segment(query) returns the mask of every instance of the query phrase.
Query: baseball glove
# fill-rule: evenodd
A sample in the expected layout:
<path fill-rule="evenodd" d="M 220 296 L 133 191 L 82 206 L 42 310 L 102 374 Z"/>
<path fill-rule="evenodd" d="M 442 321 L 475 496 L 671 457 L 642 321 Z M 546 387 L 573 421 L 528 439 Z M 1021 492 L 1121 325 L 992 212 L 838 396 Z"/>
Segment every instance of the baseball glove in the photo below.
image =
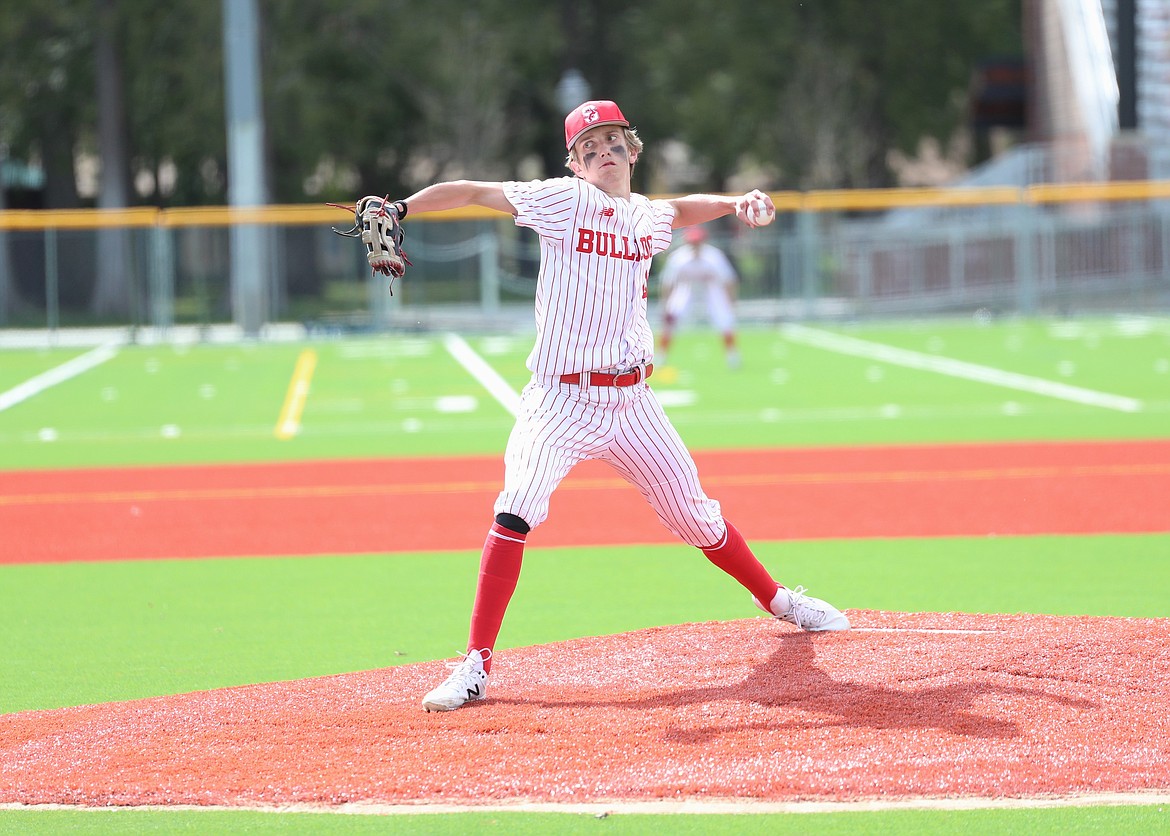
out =
<path fill-rule="evenodd" d="M 365 244 L 368 261 L 374 273 L 380 273 L 391 278 L 391 296 L 393 279 L 404 276 L 407 267 L 412 265 L 402 247 L 404 236 L 401 220 L 406 214 L 406 206 L 402 201 L 390 202 L 387 197 L 367 196 L 358 200 L 354 208 L 355 222 L 353 228 L 345 231 L 334 229 L 337 234 L 360 239 Z"/>

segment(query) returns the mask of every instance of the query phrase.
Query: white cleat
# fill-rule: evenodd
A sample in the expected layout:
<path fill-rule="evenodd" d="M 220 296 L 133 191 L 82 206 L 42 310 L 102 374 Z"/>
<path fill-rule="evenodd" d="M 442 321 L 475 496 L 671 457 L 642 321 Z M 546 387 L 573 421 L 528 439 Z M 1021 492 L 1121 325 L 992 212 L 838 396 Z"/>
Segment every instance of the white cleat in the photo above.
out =
<path fill-rule="evenodd" d="M 467 702 L 486 699 L 488 676 L 484 669 L 484 663 L 491 655 L 490 648 L 489 649 L 468 651 L 459 662 L 447 663 L 453 670 L 444 682 L 426 695 L 422 702 L 422 707 L 428 712 L 451 711 L 459 708 Z"/>
<path fill-rule="evenodd" d="M 782 587 L 778 590 L 769 607 L 765 607 L 753 596 L 753 602 L 757 607 L 778 619 L 792 624 L 805 631 L 840 631 L 850 629 L 849 621 L 840 611 L 823 600 L 806 595 L 802 585 L 790 590 Z"/>

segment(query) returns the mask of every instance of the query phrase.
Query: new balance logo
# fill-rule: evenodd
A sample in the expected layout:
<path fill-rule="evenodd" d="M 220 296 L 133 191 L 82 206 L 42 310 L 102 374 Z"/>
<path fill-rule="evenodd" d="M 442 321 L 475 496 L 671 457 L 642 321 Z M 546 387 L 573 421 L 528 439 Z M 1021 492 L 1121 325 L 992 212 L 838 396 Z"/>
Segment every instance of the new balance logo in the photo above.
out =
<path fill-rule="evenodd" d="M 600 214 L 604 217 L 613 217 L 615 213 L 614 207 L 606 207 L 601 210 Z"/>
<path fill-rule="evenodd" d="M 477 699 L 482 696 L 482 691 L 481 686 L 477 685 L 473 688 L 467 688 L 467 700 Z"/>

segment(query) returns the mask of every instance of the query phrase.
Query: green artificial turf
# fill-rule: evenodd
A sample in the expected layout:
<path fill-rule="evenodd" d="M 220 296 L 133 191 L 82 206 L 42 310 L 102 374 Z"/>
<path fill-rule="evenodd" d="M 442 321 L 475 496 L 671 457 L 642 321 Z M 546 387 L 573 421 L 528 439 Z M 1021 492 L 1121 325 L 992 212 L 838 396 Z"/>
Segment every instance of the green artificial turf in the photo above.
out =
<path fill-rule="evenodd" d="M 0 712 L 122 700 L 235 685 L 327 675 L 451 657 L 464 648 L 479 555 L 468 551 L 424 554 L 111 562 L 0 566 Z M 1170 535 L 848 540 L 753 544 L 761 559 L 782 583 L 801 584 L 845 609 L 1169 617 Z M 500 650 L 668 624 L 758 617 L 743 591 L 692 548 L 669 545 L 614 548 L 540 548 L 535 544 L 527 551 L 522 579 L 500 637 Z"/>
<path fill-rule="evenodd" d="M 1141 400 L 1144 408 L 1133 414 L 815 347 L 787 338 L 784 329 L 746 332 L 742 337 L 744 368 L 731 373 L 723 367 L 720 345 L 710 335 L 690 334 L 670 356 L 679 376 L 669 384 L 660 376 L 657 391 L 688 390 L 697 393 L 694 405 L 670 411 L 672 421 L 691 446 L 755 447 L 1060 439 L 1165 437 L 1170 431 L 1170 323 L 1140 331 L 1111 320 L 1082 324 L 1077 332 L 1067 323 L 1023 322 L 986 326 L 957 322 L 925 322 L 893 328 L 876 326 L 834 327 L 817 329 L 912 352 L 925 357 L 953 359 L 999 371 Z"/>
<path fill-rule="evenodd" d="M 392 456 L 501 453 L 514 418 L 478 378 L 459 365 L 440 336 L 386 336 L 308 343 L 122 347 L 114 359 L 0 412 L 0 469 Z M 693 449 L 1085 438 L 1156 438 L 1170 435 L 1170 322 L 1110 319 L 1079 323 L 1028 321 L 983 325 L 959 321 L 819 329 L 932 357 L 960 360 L 996 370 L 1139 400 L 1143 408 L 1125 412 L 828 350 L 794 340 L 784 328 L 748 328 L 740 334 L 743 367 L 728 370 L 717 335 L 705 330 L 684 330 L 665 365 L 651 381 L 684 439 Z M 517 393 L 525 383 L 529 336 L 466 337 L 468 345 Z M 315 351 L 318 358 L 297 437 L 280 440 L 275 431 L 300 352 Z M 0 391 L 83 352 L 3 351 Z"/>
<path fill-rule="evenodd" d="M 0 712 L 65 706 L 378 668 L 450 657 L 463 647 L 478 557 L 472 552 L 0 566 Z M 742 369 L 726 369 L 718 336 L 703 328 L 685 328 L 652 383 L 684 439 L 694 450 L 821 445 L 1170 437 L 1170 321 L 1153 317 L 1112 317 L 1088 320 L 982 322 L 959 320 L 817 326 L 833 334 L 1140 401 L 1137 411 L 1120 411 L 815 347 L 779 327 L 748 327 L 741 331 Z M 446 349 L 441 335 L 382 336 L 307 343 L 121 347 L 114 359 L 0 411 L 0 470 L 422 455 L 501 454 L 513 417 Z M 850 609 L 1168 617 L 1170 534 L 1120 536 L 871 540 L 752 544 L 776 576 Z M 211 811 L 0 811 L 0 832 L 364 832 L 445 833 L 484 829 L 528 833 L 940 833 L 1163 833 L 1170 829 L 1165 805 L 1101 806 L 1055 809 L 944 811 L 912 810 L 774 815 L 694 816 L 486 813 L 381 816 Z M 756 617 L 742 591 L 688 547 L 542 549 L 535 537 L 499 644 L 500 649 L 675 623 Z M 530 335 L 465 337 L 514 392 L 524 386 Z M 0 396 L 84 353 L 83 349 L 0 351 Z M 281 441 L 275 431 L 298 356 L 315 350 L 318 360 L 297 437 Z"/>
<path fill-rule="evenodd" d="M 375 815 L 323 813 L 125 810 L 63 811 L 0 811 L 0 825 L 9 833 L 145 834 L 150 833 L 259 833 L 361 834 L 366 833 L 426 834 L 507 833 L 519 836 L 664 833 L 700 836 L 730 834 L 890 834 L 894 836 L 953 834 L 1020 836 L 1083 834 L 1163 834 L 1170 826 L 1170 805 L 1146 805 L 1017 809 L 947 810 L 910 809 L 866 812 L 654 815 L 613 811 L 571 813 L 491 812 L 449 814 L 435 813 Z"/>

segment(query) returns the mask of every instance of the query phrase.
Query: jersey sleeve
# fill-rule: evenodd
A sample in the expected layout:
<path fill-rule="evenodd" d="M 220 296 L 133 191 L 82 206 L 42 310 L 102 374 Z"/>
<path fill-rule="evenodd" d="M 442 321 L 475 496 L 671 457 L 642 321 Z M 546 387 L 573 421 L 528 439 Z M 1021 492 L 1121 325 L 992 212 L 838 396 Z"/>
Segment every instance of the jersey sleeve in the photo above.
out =
<path fill-rule="evenodd" d="M 652 200 L 648 201 L 652 219 L 653 233 L 652 254 L 660 254 L 669 249 L 673 242 L 673 223 L 676 213 L 672 204 L 666 200 Z"/>
<path fill-rule="evenodd" d="M 520 181 L 508 181 L 503 184 L 504 194 L 516 210 L 515 222 L 517 226 L 530 228 L 542 236 L 560 239 L 570 230 L 580 197 L 580 190 L 574 178 L 565 177 L 546 180 Z"/>

